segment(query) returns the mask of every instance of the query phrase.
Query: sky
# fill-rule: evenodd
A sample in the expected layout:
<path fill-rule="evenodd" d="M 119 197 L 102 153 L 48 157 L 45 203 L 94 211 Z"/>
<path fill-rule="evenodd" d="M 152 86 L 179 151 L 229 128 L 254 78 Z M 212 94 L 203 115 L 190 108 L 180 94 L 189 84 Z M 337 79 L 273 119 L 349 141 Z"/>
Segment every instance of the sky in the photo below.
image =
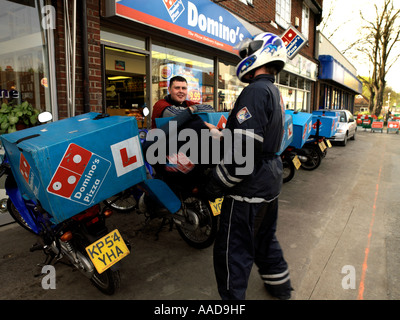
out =
<path fill-rule="evenodd" d="M 382 5 L 384 0 L 323 0 L 323 17 L 328 14 L 330 8 L 334 6 L 333 16 L 329 19 L 330 22 L 323 32 L 325 36 L 329 36 L 333 32 L 335 32 L 330 40 L 340 51 L 346 49 L 348 45 L 356 40 L 360 35 L 363 22 L 359 13 L 361 9 L 364 17 L 373 21 L 376 16 L 374 4 L 377 4 L 379 9 Z M 391 67 L 391 68 L 386 77 L 387 85 L 391 87 L 395 92 L 400 93 L 400 59 Z M 345 56 L 354 66 L 357 69 L 358 75 L 368 76 L 369 67 L 360 56 L 356 60 L 350 55 L 345 54 Z M 390 55 L 393 57 L 400 53 L 400 43 L 398 43 L 394 49 L 397 49 Z M 394 0 L 394 7 L 398 9 L 400 8 L 400 0 Z"/>

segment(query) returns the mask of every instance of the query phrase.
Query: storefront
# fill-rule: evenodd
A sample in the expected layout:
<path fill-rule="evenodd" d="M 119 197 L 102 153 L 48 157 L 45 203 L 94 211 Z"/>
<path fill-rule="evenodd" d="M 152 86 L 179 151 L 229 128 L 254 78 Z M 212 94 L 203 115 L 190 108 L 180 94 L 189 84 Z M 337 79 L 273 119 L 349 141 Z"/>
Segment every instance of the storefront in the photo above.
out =
<path fill-rule="evenodd" d="M 314 93 L 314 88 L 318 72 L 318 65 L 299 54 L 293 60 L 288 60 L 283 71 L 278 75 L 276 83 L 279 88 L 283 98 L 286 108 L 292 110 L 306 112 L 312 112 L 313 108 L 312 100 Z"/>
<path fill-rule="evenodd" d="M 46 0 L 34 1 L 10 1 L 0 0 L 0 7 L 0 49 L 0 103 L 8 103 L 19 104 L 23 101 L 26 101 L 42 111 L 47 110 L 57 114 L 57 100 L 55 84 L 55 63 L 53 31 L 54 26 L 54 8 Z"/>
<path fill-rule="evenodd" d="M 354 113 L 354 108 L 355 96 L 362 93 L 362 84 L 355 75 L 354 75 L 333 57 L 329 55 L 319 55 L 320 65 L 321 63 L 319 78 L 319 109 L 346 109 L 353 113 Z"/>
<path fill-rule="evenodd" d="M 229 111 L 245 85 L 235 77 L 235 66 L 240 61 L 234 51 L 234 46 L 244 38 L 249 37 L 256 33 L 248 30 L 239 19 L 221 7 L 207 0 L 191 2 L 180 0 L 161 2 L 157 9 L 148 2 L 118 1 L 110 1 L 106 9 L 106 17 L 101 27 L 101 42 L 104 54 L 105 103 L 104 108 L 134 108 L 146 105 L 152 107 L 154 103 L 168 94 L 169 79 L 177 74 L 186 78 L 188 83 L 188 99 L 200 103 L 212 105 L 216 111 Z"/>
<path fill-rule="evenodd" d="M 107 8 L 107 19 L 101 30 L 101 41 L 105 48 L 106 69 L 105 73 L 106 93 L 105 108 L 128 108 L 146 105 L 152 106 L 167 94 L 168 80 L 175 75 L 183 75 L 188 81 L 189 90 L 188 99 L 198 102 L 212 105 L 216 111 L 228 111 L 232 109 L 235 101 L 245 85 L 239 81 L 235 75 L 235 67 L 239 60 L 233 48 L 242 39 L 262 32 L 219 6 L 207 0 L 193 2 L 180 0 L 165 2 L 157 8 L 151 7 L 148 3 L 127 1 L 112 2 Z M 298 54 L 293 60 L 289 60 L 284 70 L 277 78 L 277 83 L 282 93 L 287 108 L 311 112 L 312 106 L 312 89 L 317 78 L 317 64 Z"/>

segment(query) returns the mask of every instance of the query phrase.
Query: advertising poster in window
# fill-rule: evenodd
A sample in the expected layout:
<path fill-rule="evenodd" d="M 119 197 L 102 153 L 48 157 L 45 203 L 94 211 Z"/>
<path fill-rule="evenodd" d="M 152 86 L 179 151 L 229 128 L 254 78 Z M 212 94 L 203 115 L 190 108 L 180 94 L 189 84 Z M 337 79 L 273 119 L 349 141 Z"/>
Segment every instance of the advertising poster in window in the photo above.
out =
<path fill-rule="evenodd" d="M 189 100 L 198 103 L 202 103 L 202 94 L 201 90 L 202 84 L 202 72 L 201 70 L 176 64 L 165 64 L 160 66 L 160 78 L 159 87 L 166 89 L 169 85 L 169 81 L 172 77 L 177 76 L 181 76 L 185 78 L 188 84 L 188 91 L 187 100 Z"/>

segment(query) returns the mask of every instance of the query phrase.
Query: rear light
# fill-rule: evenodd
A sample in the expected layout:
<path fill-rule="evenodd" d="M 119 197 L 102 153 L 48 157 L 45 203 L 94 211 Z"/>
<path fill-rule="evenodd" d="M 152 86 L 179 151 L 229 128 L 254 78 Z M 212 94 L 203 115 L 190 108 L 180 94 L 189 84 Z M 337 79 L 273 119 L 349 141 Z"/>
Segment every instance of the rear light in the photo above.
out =
<path fill-rule="evenodd" d="M 96 217 L 86 223 L 87 227 L 88 226 L 92 225 L 98 222 L 100 220 L 98 219 L 100 218 Z"/>
<path fill-rule="evenodd" d="M 100 210 L 100 206 L 98 204 L 94 206 L 77 215 L 73 217 L 74 220 L 79 222 L 80 221 L 92 218 L 99 214 Z"/>

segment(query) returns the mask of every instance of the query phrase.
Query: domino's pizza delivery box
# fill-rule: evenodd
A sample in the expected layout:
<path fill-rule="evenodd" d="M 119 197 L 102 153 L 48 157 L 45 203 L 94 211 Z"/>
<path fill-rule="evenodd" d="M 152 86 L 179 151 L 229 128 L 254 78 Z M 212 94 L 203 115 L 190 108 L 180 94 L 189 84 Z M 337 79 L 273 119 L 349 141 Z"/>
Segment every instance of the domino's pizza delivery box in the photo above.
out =
<path fill-rule="evenodd" d="M 115 116 L 96 119 L 99 113 L 89 113 L 0 136 L 11 165 L 12 171 L 17 181 L 18 186 L 24 198 L 35 201 L 39 200 L 43 208 L 52 215 L 53 222 L 59 223 L 127 188 L 145 180 L 146 174 L 138 133 L 137 120 L 133 117 Z"/>
<path fill-rule="evenodd" d="M 285 120 L 284 131 L 284 135 L 281 143 L 281 147 L 278 153 L 276 154 L 278 155 L 282 154 L 287 147 L 292 143 L 293 139 L 293 120 L 291 115 L 289 114 L 285 114 Z"/>
<path fill-rule="evenodd" d="M 319 130 L 318 135 L 324 137 L 329 138 L 335 135 L 337 128 L 338 123 L 337 118 L 335 115 L 334 117 L 330 116 L 314 115 L 312 117 L 312 124 L 311 135 L 317 135 L 317 130 L 318 120 L 320 121 L 319 126 Z"/>
<path fill-rule="evenodd" d="M 298 149 L 301 149 L 309 137 L 311 133 L 311 126 L 312 116 L 310 113 L 300 112 L 296 112 L 292 110 L 285 110 L 285 115 L 291 115 L 293 120 L 293 140 L 289 145 L 294 147 Z"/>

